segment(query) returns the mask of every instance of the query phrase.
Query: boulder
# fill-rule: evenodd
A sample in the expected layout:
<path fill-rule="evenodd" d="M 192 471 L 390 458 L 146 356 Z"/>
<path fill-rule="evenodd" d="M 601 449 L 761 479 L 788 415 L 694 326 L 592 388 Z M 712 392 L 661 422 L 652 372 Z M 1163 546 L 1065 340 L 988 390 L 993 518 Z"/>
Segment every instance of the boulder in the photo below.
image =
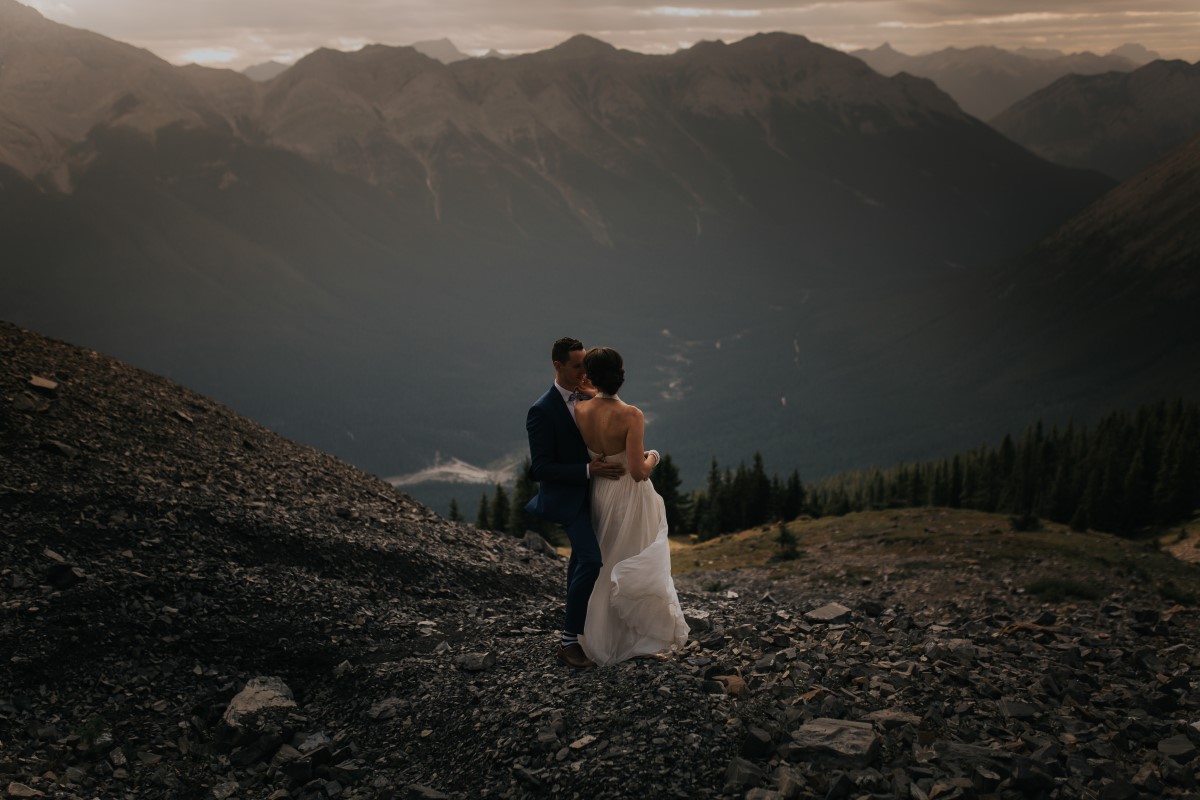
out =
<path fill-rule="evenodd" d="M 268 711 L 297 708 L 290 688 L 278 677 L 259 676 L 248 681 L 246 685 L 231 701 L 225 711 L 222 718 L 226 725 L 237 730 L 247 727 L 257 717 Z"/>

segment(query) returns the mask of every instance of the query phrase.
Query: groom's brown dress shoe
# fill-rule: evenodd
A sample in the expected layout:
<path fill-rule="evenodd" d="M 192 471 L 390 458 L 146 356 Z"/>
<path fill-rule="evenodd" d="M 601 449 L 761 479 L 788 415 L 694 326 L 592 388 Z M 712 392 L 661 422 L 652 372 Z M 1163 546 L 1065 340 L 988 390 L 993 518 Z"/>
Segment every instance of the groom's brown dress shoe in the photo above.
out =
<path fill-rule="evenodd" d="M 573 644 L 566 647 L 559 647 L 557 654 L 557 659 L 563 664 L 576 669 L 586 669 L 595 667 L 597 665 L 588 658 L 579 644 Z"/>

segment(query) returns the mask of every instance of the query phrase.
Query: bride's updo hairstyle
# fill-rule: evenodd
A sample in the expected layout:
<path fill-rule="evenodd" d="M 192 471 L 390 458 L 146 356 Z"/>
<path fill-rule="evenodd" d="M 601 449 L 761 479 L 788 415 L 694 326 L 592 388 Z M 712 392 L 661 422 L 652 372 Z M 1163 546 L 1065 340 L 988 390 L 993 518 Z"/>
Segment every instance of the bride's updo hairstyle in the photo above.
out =
<path fill-rule="evenodd" d="M 590 350 L 586 353 L 583 361 L 586 373 L 590 381 L 597 389 L 606 394 L 615 395 L 623 384 L 624 380 L 623 358 L 616 350 L 606 347 L 598 347 Z"/>

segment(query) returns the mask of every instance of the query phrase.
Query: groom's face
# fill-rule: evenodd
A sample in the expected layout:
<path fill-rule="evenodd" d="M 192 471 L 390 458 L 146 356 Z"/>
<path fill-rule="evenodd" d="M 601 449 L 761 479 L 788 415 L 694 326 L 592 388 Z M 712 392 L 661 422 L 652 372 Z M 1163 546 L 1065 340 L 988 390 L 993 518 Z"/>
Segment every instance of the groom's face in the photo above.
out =
<path fill-rule="evenodd" d="M 585 373 L 583 362 L 585 352 L 582 348 L 578 350 L 570 351 L 566 362 L 554 362 L 557 382 L 565 388 L 575 390 L 584 378 Z"/>

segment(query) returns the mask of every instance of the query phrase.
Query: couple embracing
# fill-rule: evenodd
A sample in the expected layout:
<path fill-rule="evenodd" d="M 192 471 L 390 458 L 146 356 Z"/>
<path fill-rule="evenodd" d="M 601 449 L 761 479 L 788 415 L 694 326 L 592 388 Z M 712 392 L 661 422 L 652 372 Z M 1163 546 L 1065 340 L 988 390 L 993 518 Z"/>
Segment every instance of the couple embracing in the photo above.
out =
<path fill-rule="evenodd" d="M 660 459 L 658 451 L 644 449 L 644 418 L 641 411 L 616 397 L 624 381 L 623 358 L 612 348 L 595 348 L 586 352 L 580 340 L 564 338 L 554 342 L 551 355 L 555 373 L 554 385 L 530 407 L 526 423 L 531 455 L 530 476 L 539 483 L 539 494 L 525 507 L 531 514 L 565 526 L 571 544 L 564 627 L 556 658 L 564 664 L 579 669 L 612 664 L 634 657 L 654 655 L 687 640 L 687 628 L 671 576 L 664 503 L 647 478 Z"/>

